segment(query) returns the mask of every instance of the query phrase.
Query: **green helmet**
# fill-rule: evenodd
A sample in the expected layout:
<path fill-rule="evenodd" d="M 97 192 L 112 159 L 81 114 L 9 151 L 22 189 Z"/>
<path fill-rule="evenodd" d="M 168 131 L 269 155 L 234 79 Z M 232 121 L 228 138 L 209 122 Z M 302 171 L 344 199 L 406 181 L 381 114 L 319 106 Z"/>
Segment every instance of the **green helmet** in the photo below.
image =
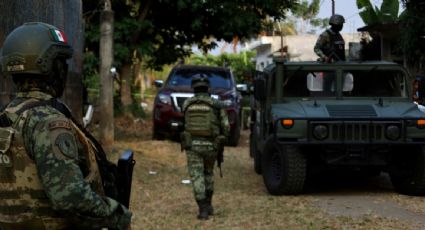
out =
<path fill-rule="evenodd" d="M 205 74 L 195 74 L 197 75 L 193 76 L 191 83 L 191 87 L 195 89 L 196 88 L 200 87 L 204 87 L 209 88 L 210 86 L 210 82 L 208 78 Z"/>
<path fill-rule="evenodd" d="M 54 59 L 69 59 L 72 55 L 73 50 L 67 43 L 66 38 L 63 33 L 55 27 L 51 25 L 39 22 L 32 22 L 30 23 L 26 23 L 16 28 L 6 37 L 1 54 L 1 64 L 4 74 L 12 75 L 19 74 L 28 74 L 49 75 L 53 71 Z"/>
<path fill-rule="evenodd" d="M 345 20 L 343 16 L 338 14 L 335 14 L 331 16 L 329 20 L 329 24 L 332 25 L 343 25 L 345 22 Z"/>

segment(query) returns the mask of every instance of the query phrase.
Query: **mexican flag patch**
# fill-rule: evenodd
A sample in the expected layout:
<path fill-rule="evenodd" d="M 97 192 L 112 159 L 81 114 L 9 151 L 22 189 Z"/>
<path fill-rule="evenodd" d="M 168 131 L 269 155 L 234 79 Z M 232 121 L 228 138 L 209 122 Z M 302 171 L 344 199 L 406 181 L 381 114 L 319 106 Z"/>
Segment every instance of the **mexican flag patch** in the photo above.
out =
<path fill-rule="evenodd" d="M 62 43 L 67 43 L 67 40 L 63 32 L 60 31 L 55 29 L 51 29 L 53 30 L 50 30 L 52 34 L 55 41 L 64 42 Z"/>

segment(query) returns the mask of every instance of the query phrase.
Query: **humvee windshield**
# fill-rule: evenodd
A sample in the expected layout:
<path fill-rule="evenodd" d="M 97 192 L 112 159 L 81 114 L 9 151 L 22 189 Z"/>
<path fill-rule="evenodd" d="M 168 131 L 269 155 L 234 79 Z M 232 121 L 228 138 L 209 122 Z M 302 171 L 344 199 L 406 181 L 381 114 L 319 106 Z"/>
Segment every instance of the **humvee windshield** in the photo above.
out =
<path fill-rule="evenodd" d="M 346 97 L 406 97 L 405 86 L 405 72 L 398 70 L 380 70 L 376 69 L 368 70 L 351 70 L 347 69 L 342 72 L 342 79 L 341 83 L 342 95 Z M 286 70 L 283 82 L 283 97 L 320 97 L 335 96 L 337 88 L 336 86 L 336 82 L 337 71 L 322 71 L 300 70 Z"/>

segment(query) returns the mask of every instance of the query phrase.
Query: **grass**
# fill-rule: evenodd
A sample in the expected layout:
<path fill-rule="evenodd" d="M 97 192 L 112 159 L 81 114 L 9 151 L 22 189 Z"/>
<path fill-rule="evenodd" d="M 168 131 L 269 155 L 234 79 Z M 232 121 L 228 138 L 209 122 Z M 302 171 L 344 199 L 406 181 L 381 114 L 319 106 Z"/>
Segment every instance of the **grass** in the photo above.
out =
<path fill-rule="evenodd" d="M 191 185 L 181 184 L 182 179 L 189 179 L 186 164 L 186 155 L 181 152 L 179 143 L 168 141 L 153 141 L 149 139 L 151 128 L 147 127 L 138 131 L 145 133 L 137 138 L 128 138 L 124 135 L 120 135 L 115 143 L 116 152 L 121 152 L 126 149 L 131 148 L 135 153 L 136 164 L 134 173 L 130 207 L 133 213 L 132 229 L 213 229 L 235 229 L 306 229 L 310 230 L 329 229 L 420 229 L 418 226 L 407 222 L 384 218 L 370 214 L 357 218 L 330 216 L 313 204 L 313 200 L 318 200 L 317 196 L 311 194 L 294 196 L 274 196 L 268 195 L 260 175 L 255 174 L 252 161 L 248 153 L 247 132 L 243 132 L 240 147 L 226 147 L 223 168 L 224 177 L 220 178 L 218 169 L 215 170 L 215 186 L 216 190 L 213 199 L 213 204 L 217 213 L 207 221 L 200 221 L 196 219 L 197 207 L 193 197 Z"/>

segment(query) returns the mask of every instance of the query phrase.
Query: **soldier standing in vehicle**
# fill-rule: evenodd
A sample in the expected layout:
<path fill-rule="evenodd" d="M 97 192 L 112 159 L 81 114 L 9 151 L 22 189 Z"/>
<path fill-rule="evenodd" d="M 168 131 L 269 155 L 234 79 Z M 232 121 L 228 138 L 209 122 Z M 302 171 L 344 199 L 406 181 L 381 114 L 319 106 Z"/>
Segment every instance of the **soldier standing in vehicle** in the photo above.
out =
<path fill-rule="evenodd" d="M 319 60 L 323 62 L 330 63 L 338 61 L 346 61 L 345 52 L 345 42 L 343 38 L 340 33 L 343 27 L 345 20 L 343 16 L 336 14 L 332 15 L 329 21 L 330 28 L 326 29 L 319 37 L 316 43 L 314 48 L 314 52 L 319 56 Z M 323 81 L 323 91 L 328 95 L 331 91 L 332 85 L 335 79 L 334 73 L 329 73 L 324 76 Z"/>
<path fill-rule="evenodd" d="M 321 61 L 325 62 L 344 61 L 346 60 L 345 53 L 345 42 L 343 38 L 340 33 L 343 27 L 345 20 L 343 16 L 336 14 L 332 15 L 329 21 L 330 28 L 326 29 L 319 37 L 316 43 L 314 48 L 314 52 L 319 56 Z"/>
<path fill-rule="evenodd" d="M 67 107 L 58 100 L 64 91 L 68 68 L 66 61 L 72 56 L 73 50 L 68 44 L 63 33 L 54 26 L 43 23 L 34 22 L 24 24 L 15 29 L 6 37 L 0 58 L 3 73 L 11 76 L 18 89 L 16 97 L 0 113 L 0 154 L 2 160 L 0 164 L 0 191 L 2 195 L 0 201 L 0 229 L 98 229 L 102 228 L 117 229 L 128 229 L 131 221 L 131 212 L 117 201 L 104 195 L 104 189 L 98 165 L 93 150 L 92 143 L 83 132 L 64 112 Z"/>
<path fill-rule="evenodd" d="M 199 210 L 198 219 L 207 220 L 209 215 L 213 215 L 214 211 L 212 205 L 212 198 L 214 190 L 213 170 L 216 159 L 220 165 L 220 157 L 223 153 L 223 146 L 225 141 L 229 135 L 229 127 L 228 118 L 219 101 L 210 97 L 208 92 L 210 87 L 209 79 L 206 75 L 198 74 L 193 77 L 191 84 L 195 95 L 184 102 L 183 109 L 185 116 L 185 131 L 181 134 L 182 144 L 182 148 L 186 150 L 188 170 L 190 175 L 194 194 Z"/>

